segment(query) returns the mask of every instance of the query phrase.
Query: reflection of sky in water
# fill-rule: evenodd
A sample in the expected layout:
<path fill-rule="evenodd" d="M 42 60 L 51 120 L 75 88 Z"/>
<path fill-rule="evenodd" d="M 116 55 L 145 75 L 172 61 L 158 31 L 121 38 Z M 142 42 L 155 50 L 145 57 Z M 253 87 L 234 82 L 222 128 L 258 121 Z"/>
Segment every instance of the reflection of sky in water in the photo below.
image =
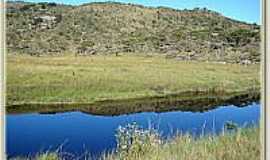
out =
<path fill-rule="evenodd" d="M 190 112 L 180 112 L 152 113 L 141 113 L 111 117 L 98 116 L 90 115 L 78 112 L 61 113 L 52 115 L 29 114 L 13 115 L 7 115 L 7 153 L 12 156 L 25 155 L 57 148 L 63 143 L 63 150 L 69 152 L 76 154 L 80 154 L 87 150 L 88 151 L 93 154 L 97 154 L 107 149 L 112 149 L 115 145 L 115 132 L 119 125 L 123 125 L 135 121 L 141 126 L 147 129 L 150 123 L 161 132 L 163 136 L 167 136 L 177 131 L 182 132 L 188 132 L 194 135 L 198 135 L 202 133 L 202 131 L 206 133 L 220 132 L 222 130 L 223 126 L 226 121 L 232 121 L 241 126 L 247 124 L 258 123 L 260 115 L 260 104 L 255 103 L 244 108 L 239 108 L 232 106 L 222 107 L 203 113 L 198 112 L 194 113 Z"/>

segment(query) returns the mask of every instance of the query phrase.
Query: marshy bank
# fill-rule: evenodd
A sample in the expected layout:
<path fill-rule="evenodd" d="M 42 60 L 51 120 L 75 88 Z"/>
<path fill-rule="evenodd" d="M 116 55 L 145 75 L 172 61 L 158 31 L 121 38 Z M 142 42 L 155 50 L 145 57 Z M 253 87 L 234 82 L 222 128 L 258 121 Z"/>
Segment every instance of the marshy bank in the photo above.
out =
<path fill-rule="evenodd" d="M 98 101 L 94 103 L 31 103 L 15 104 L 7 106 L 7 113 L 12 114 L 32 113 L 51 114 L 65 112 L 78 111 L 94 115 L 112 116 L 125 114 L 129 114 L 143 112 L 160 112 L 177 111 L 181 111 L 202 112 L 217 108 L 218 106 L 231 105 L 240 106 L 245 106 L 253 102 L 258 102 L 260 99 L 260 93 L 256 90 L 249 90 L 244 92 L 238 92 L 230 93 L 210 91 L 198 91 L 186 92 L 178 94 L 172 95 L 151 97 L 147 98 L 137 98 L 122 100 L 110 100 Z"/>
<path fill-rule="evenodd" d="M 226 132 L 216 136 L 210 135 L 201 137 L 197 139 L 187 134 L 182 135 L 180 134 L 169 140 L 165 141 L 160 140 L 156 134 L 150 133 L 148 132 L 143 136 L 137 134 L 141 132 L 131 131 L 131 136 L 134 142 L 126 147 L 125 148 L 126 143 L 120 138 L 120 144 L 118 149 L 116 153 L 108 155 L 103 159 L 110 160 L 120 159 L 127 160 L 157 160 L 155 159 L 166 160 L 170 159 L 197 160 L 219 159 L 228 160 L 260 160 L 260 148 L 261 148 L 259 128 L 249 128 L 241 129 L 241 128 L 236 131 L 232 133 Z"/>
<path fill-rule="evenodd" d="M 154 160 L 159 159 L 161 160 L 174 159 L 195 160 L 208 159 L 239 160 L 259 160 L 261 156 L 260 130 L 258 127 L 240 128 L 232 132 L 227 132 L 217 135 L 205 135 L 199 138 L 195 138 L 188 134 L 180 134 L 168 140 L 161 140 L 158 135 L 150 130 L 140 130 L 137 128 L 132 126 L 128 129 L 130 133 L 124 132 L 128 130 L 125 128 L 118 131 L 118 146 L 115 152 L 105 153 L 98 159 L 103 160 Z M 33 158 L 37 160 L 53 160 L 76 159 L 86 159 L 92 160 L 91 156 L 86 154 L 78 157 L 71 154 L 63 153 L 59 150 L 55 152 L 50 152 L 40 153 L 35 156 L 26 158 L 21 157 L 13 158 L 16 159 L 27 160 Z M 132 143 L 129 142 L 132 138 Z"/>
<path fill-rule="evenodd" d="M 168 103 L 169 105 L 186 104 L 203 101 L 209 101 L 210 105 L 217 99 L 222 102 L 225 99 L 238 99 L 233 96 L 244 96 L 251 97 L 260 92 L 260 83 L 259 70 L 260 66 L 256 64 L 245 66 L 237 64 L 222 64 L 199 62 L 188 62 L 166 59 L 161 56 L 153 56 L 149 57 L 140 55 L 104 56 L 74 57 L 70 55 L 58 57 L 49 57 L 17 56 L 8 55 L 7 60 L 7 112 L 17 110 L 37 110 L 37 106 L 40 106 L 40 110 L 46 112 L 47 108 L 54 108 L 56 110 L 68 110 L 76 108 L 85 108 L 83 106 L 88 106 L 93 105 L 99 107 L 83 110 L 86 112 L 101 114 L 105 114 L 101 106 L 111 106 L 116 105 L 133 106 L 132 104 L 140 105 L 144 106 L 148 103 L 158 106 L 156 110 L 161 112 L 165 109 L 159 109 L 160 105 Z M 114 107 L 110 114 L 118 114 L 125 113 L 128 111 L 113 111 Z M 136 107 L 130 112 L 144 111 Z M 106 111 L 110 107 L 106 107 Z"/>

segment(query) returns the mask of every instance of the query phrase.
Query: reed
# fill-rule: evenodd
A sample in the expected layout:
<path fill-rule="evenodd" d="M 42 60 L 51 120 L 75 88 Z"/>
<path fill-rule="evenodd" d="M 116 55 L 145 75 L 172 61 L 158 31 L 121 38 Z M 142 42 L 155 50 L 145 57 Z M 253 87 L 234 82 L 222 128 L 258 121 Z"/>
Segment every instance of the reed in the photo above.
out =
<path fill-rule="evenodd" d="M 147 131 L 127 132 L 133 139 L 133 144 L 125 145 L 128 143 L 121 142 L 120 144 L 124 145 L 129 147 L 119 146 L 117 152 L 112 154 L 109 154 L 102 159 L 107 160 L 169 160 L 222 160 L 260 160 L 260 139 L 259 128 L 252 127 L 250 128 L 239 128 L 233 132 L 229 131 L 223 133 L 218 135 L 204 135 L 198 138 L 195 138 L 188 134 L 180 134 L 171 139 L 167 140 L 162 140 L 155 134 L 148 134 L 151 132 Z M 127 137 L 126 135 L 123 137 Z M 137 138 L 142 137 L 144 138 Z"/>

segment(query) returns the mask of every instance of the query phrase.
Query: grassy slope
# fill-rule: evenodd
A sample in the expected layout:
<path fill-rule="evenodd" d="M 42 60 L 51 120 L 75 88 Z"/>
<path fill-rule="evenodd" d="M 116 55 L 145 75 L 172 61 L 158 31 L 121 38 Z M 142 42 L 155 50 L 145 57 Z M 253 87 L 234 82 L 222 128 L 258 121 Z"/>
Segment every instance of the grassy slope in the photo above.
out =
<path fill-rule="evenodd" d="M 74 57 L 69 55 L 58 57 L 47 57 L 13 56 L 9 55 L 7 59 L 7 100 L 9 104 L 28 102 L 93 102 L 98 100 L 113 99 L 120 99 L 163 95 L 185 91 L 202 90 L 210 90 L 208 89 L 222 90 L 227 92 L 236 91 L 242 91 L 252 87 L 259 87 L 259 65 L 242 66 L 237 64 L 224 64 L 193 62 L 182 62 L 168 59 L 158 56 L 149 57 L 135 56 L 104 56 Z"/>
<path fill-rule="evenodd" d="M 153 53 L 165 54 L 171 57 L 179 57 L 184 59 L 188 59 L 210 61 L 223 61 L 237 63 L 247 60 L 254 62 L 260 62 L 260 31 L 260 26 L 237 21 L 223 16 L 216 12 L 205 9 L 183 10 L 176 10 L 162 7 L 156 8 L 150 8 L 136 5 L 104 2 L 105 3 L 90 3 L 82 6 L 51 5 L 31 3 L 27 5 L 18 3 L 8 3 L 7 16 L 7 48 L 9 53 L 25 53 L 31 55 L 49 55 L 62 54 L 65 52 L 70 52 L 80 54 L 112 54 L 120 52 Z M 45 15 L 60 17 L 55 24 L 47 29 L 41 29 L 40 24 L 46 25 L 34 19 L 34 17 L 44 16 Z"/>

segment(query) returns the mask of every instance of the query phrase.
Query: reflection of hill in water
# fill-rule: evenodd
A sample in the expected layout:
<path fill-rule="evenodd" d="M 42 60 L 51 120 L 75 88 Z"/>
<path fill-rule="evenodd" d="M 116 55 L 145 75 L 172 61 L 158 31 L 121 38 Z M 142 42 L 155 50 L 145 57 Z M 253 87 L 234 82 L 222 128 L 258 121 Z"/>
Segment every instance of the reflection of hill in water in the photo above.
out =
<path fill-rule="evenodd" d="M 187 92 L 177 95 L 171 95 L 164 97 L 141 98 L 139 99 L 117 100 L 113 100 L 101 101 L 91 104 L 51 104 L 27 104 L 8 106 L 7 108 L 7 112 L 12 114 L 21 113 L 38 112 L 42 114 L 52 114 L 61 112 L 76 111 L 80 111 L 88 114 L 108 116 L 115 116 L 123 114 L 127 114 L 143 112 L 158 112 L 179 111 L 202 112 L 217 108 L 218 106 L 229 105 L 234 105 L 239 107 L 243 107 L 252 102 L 259 100 L 260 96 L 260 92 L 244 93 L 235 93 L 229 95 L 225 93 L 220 93 Z"/>

